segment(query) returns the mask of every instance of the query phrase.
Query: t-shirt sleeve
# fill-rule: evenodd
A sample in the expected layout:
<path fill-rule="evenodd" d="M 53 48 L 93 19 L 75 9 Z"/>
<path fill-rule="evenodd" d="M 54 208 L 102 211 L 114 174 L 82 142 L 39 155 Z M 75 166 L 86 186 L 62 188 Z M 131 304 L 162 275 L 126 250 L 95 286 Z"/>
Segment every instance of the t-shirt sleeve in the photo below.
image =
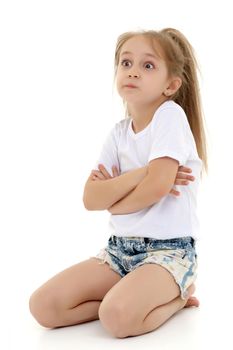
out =
<path fill-rule="evenodd" d="M 162 110 L 156 118 L 153 127 L 153 134 L 152 136 L 153 140 L 151 148 L 149 154 L 148 163 L 152 160 L 158 158 L 167 156 L 177 160 L 179 162 L 179 166 L 181 165 L 185 165 L 189 157 L 190 151 L 190 147 L 189 132 L 188 128 L 189 126 L 186 115 L 181 110 L 174 108 L 168 108 L 163 110 Z"/>
<path fill-rule="evenodd" d="M 117 146 L 118 142 L 117 141 L 117 130 L 116 125 L 114 126 L 108 134 L 104 142 L 99 156 L 97 161 L 95 163 L 93 169 L 95 170 L 99 170 L 98 167 L 99 164 L 103 164 L 111 176 L 113 176 L 112 167 L 113 165 L 117 167 L 117 168 L 120 173 L 120 168 L 119 164 Z"/>

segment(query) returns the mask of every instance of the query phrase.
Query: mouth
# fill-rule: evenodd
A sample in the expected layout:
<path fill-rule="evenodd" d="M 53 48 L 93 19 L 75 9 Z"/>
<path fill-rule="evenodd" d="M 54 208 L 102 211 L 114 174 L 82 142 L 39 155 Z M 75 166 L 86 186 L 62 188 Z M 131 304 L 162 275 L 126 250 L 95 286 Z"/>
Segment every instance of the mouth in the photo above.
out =
<path fill-rule="evenodd" d="M 134 88 L 133 89 L 138 87 L 132 84 L 126 84 L 128 85 L 124 85 L 124 87 L 130 88 Z"/>

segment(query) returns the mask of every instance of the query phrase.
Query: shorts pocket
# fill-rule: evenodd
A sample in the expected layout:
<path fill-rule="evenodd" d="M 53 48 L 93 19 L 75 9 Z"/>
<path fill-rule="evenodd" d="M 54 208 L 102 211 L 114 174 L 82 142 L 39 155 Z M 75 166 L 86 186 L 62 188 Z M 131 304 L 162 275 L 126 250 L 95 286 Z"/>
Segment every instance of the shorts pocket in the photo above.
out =
<path fill-rule="evenodd" d="M 175 258 L 176 257 L 183 259 L 184 259 L 187 254 L 187 253 L 186 249 L 180 248 L 176 248 L 178 249 L 174 249 L 172 250 L 172 254 Z"/>

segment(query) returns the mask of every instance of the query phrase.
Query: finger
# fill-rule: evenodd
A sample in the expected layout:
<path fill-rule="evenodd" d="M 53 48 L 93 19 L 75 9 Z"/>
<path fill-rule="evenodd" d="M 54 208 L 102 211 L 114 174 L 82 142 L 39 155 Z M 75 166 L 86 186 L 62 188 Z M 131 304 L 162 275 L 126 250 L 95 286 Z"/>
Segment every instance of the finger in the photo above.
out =
<path fill-rule="evenodd" d="M 93 178 L 92 179 L 98 180 L 96 179 L 101 180 L 105 180 L 105 179 L 102 174 L 101 176 L 100 174 L 98 175 L 93 174 Z"/>
<path fill-rule="evenodd" d="M 103 164 L 99 164 L 98 167 L 102 173 L 105 177 L 106 178 L 111 178 L 110 174 L 108 172 L 104 166 Z"/>
<path fill-rule="evenodd" d="M 170 193 L 176 196 L 179 196 L 180 194 L 180 192 L 176 190 L 172 189 L 171 189 Z"/>
<path fill-rule="evenodd" d="M 178 172 L 179 171 L 183 171 L 184 172 L 191 173 L 192 171 L 192 169 L 184 166 L 179 166 Z"/>
<path fill-rule="evenodd" d="M 118 170 L 116 166 L 112 166 L 113 176 L 114 177 L 118 176 L 119 175 Z"/>
<path fill-rule="evenodd" d="M 106 179 L 105 178 L 103 174 L 99 171 L 95 170 L 93 170 L 92 173 L 93 175 L 102 180 Z"/>
<path fill-rule="evenodd" d="M 176 179 L 174 184 L 177 185 L 188 185 L 189 183 L 190 182 L 186 180 Z"/>
<path fill-rule="evenodd" d="M 194 181 L 195 177 L 191 175 L 183 174 L 185 173 L 178 172 L 176 176 L 176 179 L 184 179 L 192 181 Z"/>

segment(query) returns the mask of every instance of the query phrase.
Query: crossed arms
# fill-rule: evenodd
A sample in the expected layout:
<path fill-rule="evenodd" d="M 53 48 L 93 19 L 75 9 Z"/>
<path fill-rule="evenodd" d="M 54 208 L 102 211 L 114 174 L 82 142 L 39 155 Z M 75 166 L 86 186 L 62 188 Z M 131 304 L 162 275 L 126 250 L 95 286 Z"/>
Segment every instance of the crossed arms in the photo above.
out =
<path fill-rule="evenodd" d="M 150 206 L 160 201 L 164 196 L 168 195 L 175 182 L 179 164 L 177 160 L 167 157 L 161 157 L 151 161 L 147 167 L 139 168 L 119 176 L 102 181 L 94 181 L 89 177 L 84 189 L 83 200 L 85 208 L 89 210 L 107 210 L 114 214 L 126 214 L 135 212 Z"/>

